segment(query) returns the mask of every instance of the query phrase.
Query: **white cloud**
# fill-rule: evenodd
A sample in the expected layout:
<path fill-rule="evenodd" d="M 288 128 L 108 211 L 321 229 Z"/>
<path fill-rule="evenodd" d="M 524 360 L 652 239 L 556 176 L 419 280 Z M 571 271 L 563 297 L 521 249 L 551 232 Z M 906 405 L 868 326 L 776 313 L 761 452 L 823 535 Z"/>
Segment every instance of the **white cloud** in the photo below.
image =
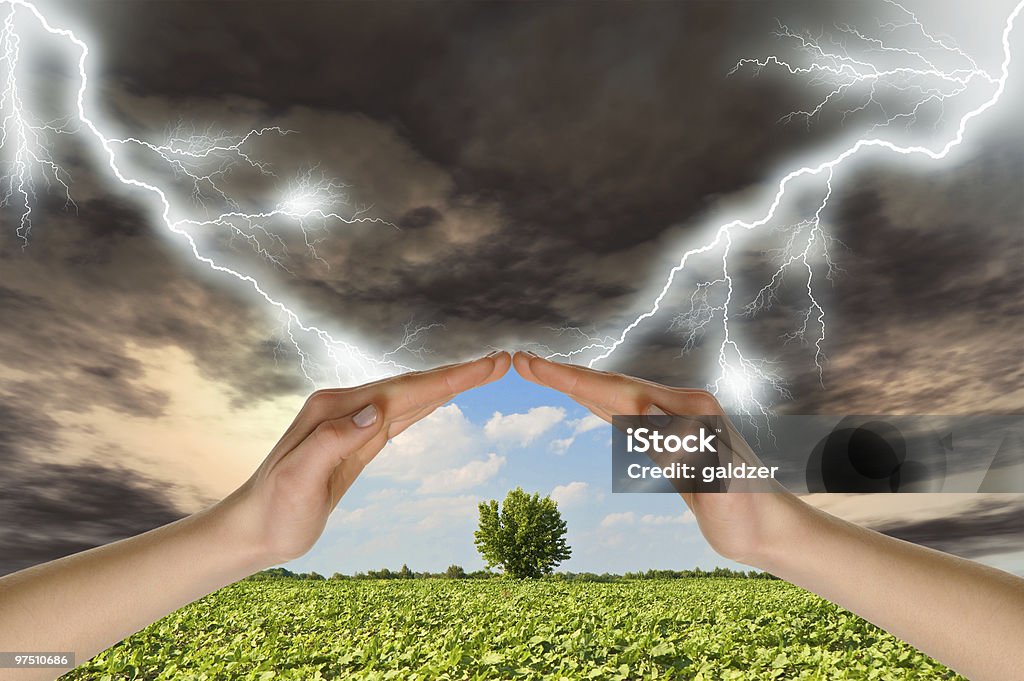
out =
<path fill-rule="evenodd" d="M 553 440 L 550 445 L 551 450 L 558 454 L 564 454 L 576 439 L 571 436 L 566 438 L 558 439 Z"/>
<path fill-rule="evenodd" d="M 415 523 L 415 527 L 423 530 L 449 527 L 465 522 L 470 522 L 479 516 L 478 505 L 480 500 L 473 496 L 464 495 L 458 496 L 433 497 L 422 499 L 412 500 L 396 509 L 398 518 L 407 518 L 410 524 Z"/>
<path fill-rule="evenodd" d="M 466 490 L 492 479 L 506 462 L 505 458 L 492 453 L 486 453 L 482 445 L 485 439 L 481 428 L 473 424 L 456 404 L 450 404 L 439 409 L 392 440 L 367 468 L 365 474 L 374 477 L 382 477 L 401 482 L 420 482 L 418 492 L 432 494 Z"/>
<path fill-rule="evenodd" d="M 586 416 L 569 422 L 569 425 L 573 426 L 575 435 L 579 435 L 608 425 L 603 419 L 595 414 L 589 414 Z"/>
<path fill-rule="evenodd" d="M 594 414 L 589 414 L 581 418 L 566 422 L 573 430 L 571 435 L 565 438 L 553 440 L 550 447 L 552 451 L 558 454 L 564 454 L 574 442 L 578 436 L 587 432 L 606 426 L 606 422 L 598 416 Z"/>
<path fill-rule="evenodd" d="M 661 515 L 645 514 L 639 518 L 639 522 L 644 525 L 660 526 L 667 525 L 676 525 L 689 524 L 695 522 L 696 517 L 688 510 L 683 513 L 678 515 Z"/>
<path fill-rule="evenodd" d="M 695 516 L 688 510 L 681 514 L 675 515 L 659 515 L 649 514 L 639 515 L 634 512 L 613 513 L 606 516 L 601 522 L 601 527 L 606 528 L 626 526 L 640 526 L 653 527 L 673 525 L 683 525 L 695 522 Z"/>
<path fill-rule="evenodd" d="M 509 414 L 495 413 L 484 426 L 484 431 L 488 438 L 509 445 L 527 446 L 539 437 L 564 420 L 566 411 L 561 407 L 541 406 L 530 409 L 526 413 Z"/>
<path fill-rule="evenodd" d="M 627 512 L 607 514 L 600 524 L 602 528 L 606 528 L 624 525 L 633 525 L 636 521 L 636 514 L 631 511 Z"/>
<path fill-rule="evenodd" d="M 424 530 L 444 528 L 470 523 L 477 517 L 479 499 L 471 495 L 412 497 L 400 501 L 384 503 L 378 502 L 351 509 L 339 508 L 333 512 L 328 522 L 328 529 L 349 531 L 364 530 L 374 534 L 404 532 L 411 527 Z"/>
<path fill-rule="evenodd" d="M 386 477 L 401 481 L 417 481 L 437 471 L 462 466 L 478 452 L 479 432 L 455 403 L 438 409 L 428 417 L 412 426 L 392 440 L 366 469 L 365 474 L 376 477 Z"/>
<path fill-rule="evenodd" d="M 352 526 L 365 524 L 372 519 L 377 506 L 363 506 L 365 507 L 349 508 L 341 507 L 337 509 L 332 513 L 328 522 L 330 527 L 345 526 Z"/>
<path fill-rule="evenodd" d="M 563 485 L 556 486 L 551 492 L 550 497 L 557 502 L 560 507 L 565 507 L 579 504 L 585 501 L 591 496 L 590 487 L 586 482 L 578 481 L 574 481 Z"/>
<path fill-rule="evenodd" d="M 440 471 L 426 476 L 423 480 L 418 491 L 422 493 L 435 493 L 460 491 L 472 488 L 485 482 L 494 477 L 506 462 L 506 458 L 490 452 L 487 460 L 477 460 L 471 461 L 460 467 Z"/>
<path fill-rule="evenodd" d="M 401 498 L 406 493 L 404 490 L 397 488 L 385 488 L 373 491 L 372 491 L 367 494 L 367 499 L 373 501 L 388 501 Z"/>

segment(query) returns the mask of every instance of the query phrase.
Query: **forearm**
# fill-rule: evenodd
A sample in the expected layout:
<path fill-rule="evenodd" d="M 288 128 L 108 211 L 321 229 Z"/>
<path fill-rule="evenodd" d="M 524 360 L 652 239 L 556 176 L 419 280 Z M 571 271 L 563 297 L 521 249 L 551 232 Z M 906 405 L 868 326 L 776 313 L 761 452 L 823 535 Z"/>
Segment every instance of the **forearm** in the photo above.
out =
<path fill-rule="evenodd" d="M 180 607 L 263 567 L 260 554 L 243 541 L 224 506 L 220 505 L 149 532 L 0 578 L 0 650 L 32 652 L 51 651 L 74 652 L 79 663 Z M 55 670 L 38 670 L 37 674 L 27 673 L 17 678 L 51 678 Z"/>
<path fill-rule="evenodd" d="M 756 566 L 809 590 L 857 614 L 976 681 L 1005 681 L 1024 670 L 1024 580 L 987 566 L 895 539 L 828 515 L 791 497 L 781 506 L 783 534 L 768 542 Z"/>
<path fill-rule="evenodd" d="M 252 476 L 230 496 L 212 508 L 150 532 L 0 578 L 0 652 L 74 652 L 79 663 L 182 606 L 265 567 L 297 558 L 309 550 L 324 530 L 329 515 L 361 471 L 388 441 L 462 391 L 502 376 L 509 367 L 509 355 L 495 351 L 485 357 L 424 372 L 412 372 L 354 389 L 316 391 L 307 401 L 288 430 Z M 23 679 L 53 677 L 52 670 L 40 670 L 13 677 Z"/>

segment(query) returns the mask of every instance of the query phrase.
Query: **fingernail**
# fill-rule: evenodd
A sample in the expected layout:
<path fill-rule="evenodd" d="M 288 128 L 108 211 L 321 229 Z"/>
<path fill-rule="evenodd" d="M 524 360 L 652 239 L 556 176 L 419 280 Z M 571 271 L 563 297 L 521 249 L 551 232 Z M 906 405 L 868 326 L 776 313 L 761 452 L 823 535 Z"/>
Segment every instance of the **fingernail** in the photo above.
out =
<path fill-rule="evenodd" d="M 645 410 L 645 415 L 652 424 L 659 427 L 668 426 L 671 422 L 671 416 L 656 405 L 652 404 Z"/>
<path fill-rule="evenodd" d="M 540 356 L 536 353 L 530 350 L 526 350 L 525 353 L 531 356 L 536 358 L 540 358 Z"/>
<path fill-rule="evenodd" d="M 484 358 L 491 358 L 496 356 L 502 352 L 501 350 L 495 350 L 484 356 L 486 357 Z"/>
<path fill-rule="evenodd" d="M 362 428 L 368 427 L 372 425 L 376 422 L 378 415 L 378 410 L 374 405 L 370 404 L 365 407 L 352 417 L 353 422 L 357 427 Z"/>

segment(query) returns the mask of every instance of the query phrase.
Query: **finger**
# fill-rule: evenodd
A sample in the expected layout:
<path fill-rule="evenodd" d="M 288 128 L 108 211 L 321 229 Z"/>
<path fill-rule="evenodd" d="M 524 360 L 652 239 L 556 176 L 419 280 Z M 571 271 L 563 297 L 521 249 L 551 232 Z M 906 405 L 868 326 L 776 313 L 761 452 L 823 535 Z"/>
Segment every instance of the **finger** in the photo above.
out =
<path fill-rule="evenodd" d="M 517 351 L 513 357 L 513 363 L 517 372 L 525 379 L 539 385 L 546 387 L 551 387 L 543 382 L 534 375 L 530 367 L 530 360 L 533 358 L 541 359 L 533 353 Z M 610 423 L 612 414 L 593 401 L 569 395 L 570 399 L 583 406 L 604 420 Z"/>
<path fill-rule="evenodd" d="M 697 389 L 679 389 L 616 373 L 605 372 L 575 365 L 558 363 L 532 356 L 529 361 L 529 370 L 543 384 L 561 391 L 573 398 L 589 402 L 610 414 L 646 414 L 652 405 L 656 405 L 668 414 L 713 415 L 722 413 L 716 398 L 705 391 Z"/>
<path fill-rule="evenodd" d="M 370 461 L 390 439 L 417 421 L 424 418 L 439 407 L 443 406 L 450 399 L 442 399 L 432 403 L 410 417 L 390 422 L 384 422 L 379 433 L 366 442 L 359 445 L 357 449 L 344 458 L 341 463 L 349 460 Z M 366 458 L 367 451 L 371 451 L 371 456 Z M 295 454 L 288 454 L 289 458 Z M 357 470 L 362 470 L 360 465 Z M 339 464 L 338 468 L 343 467 Z"/>
<path fill-rule="evenodd" d="M 414 383 L 420 385 L 435 383 L 445 384 L 445 376 L 451 372 L 458 372 L 464 367 L 474 365 L 470 371 L 486 372 L 484 365 L 489 361 L 493 361 L 493 367 L 486 378 L 498 379 L 507 369 L 507 353 L 494 353 L 490 360 L 486 357 L 420 372 L 413 372 L 381 380 L 355 388 L 347 388 L 319 390 L 310 395 L 293 423 L 275 446 L 275 450 L 281 452 L 280 457 L 307 437 L 323 421 L 338 418 L 365 404 L 376 403 L 384 412 L 385 419 L 400 417 L 406 412 L 393 386 Z M 456 377 L 456 381 L 463 377 Z"/>
<path fill-rule="evenodd" d="M 366 443 L 344 458 L 331 474 L 329 488 L 332 501 L 332 507 L 336 505 L 362 472 L 384 448 L 388 442 L 412 425 L 428 416 L 442 406 L 451 400 L 444 399 L 423 407 L 414 414 L 402 419 L 387 424 Z"/>
<path fill-rule="evenodd" d="M 373 404 L 368 404 L 357 411 L 335 419 L 324 420 L 274 468 L 276 474 L 294 475 L 314 486 L 327 482 L 336 468 L 384 430 L 385 423 L 377 406 Z"/>
<path fill-rule="evenodd" d="M 497 380 L 509 367 L 508 353 L 496 352 L 486 357 L 425 372 L 410 373 L 355 390 L 318 391 L 306 402 L 311 415 L 280 442 L 281 452 L 266 463 L 272 470 L 295 455 L 288 450 L 301 444 L 289 444 L 286 440 L 305 442 L 322 430 L 330 431 L 334 424 L 340 422 L 345 417 L 334 417 L 328 410 L 340 408 L 358 398 L 374 405 L 381 421 L 384 435 L 379 444 L 367 443 L 374 454 L 391 437 L 389 424 L 399 421 L 409 420 L 399 431 L 460 392 L 488 380 Z M 417 419 L 407 419 L 415 415 Z M 328 417 L 319 416 L 326 413 Z"/>
<path fill-rule="evenodd" d="M 583 399 L 569 397 L 575 402 L 606 421 L 610 423 L 613 415 L 609 412 L 606 411 L 596 404 Z"/>
<path fill-rule="evenodd" d="M 588 370 L 576 365 L 557 363 L 535 356 L 527 355 L 527 371 L 541 384 L 561 392 L 574 399 L 586 401 L 609 413 L 630 413 L 622 410 L 627 401 L 627 393 L 634 384 L 626 377 L 621 375 Z"/>
<path fill-rule="evenodd" d="M 523 351 L 516 351 L 513 357 L 513 364 L 517 372 L 526 380 L 539 384 L 542 383 L 533 374 L 530 368 L 530 358 L 537 356 Z"/>
<path fill-rule="evenodd" d="M 382 429 L 371 438 L 366 444 L 343 461 L 332 473 L 330 477 L 329 489 L 332 506 L 337 504 L 359 476 L 363 470 L 383 448 L 389 440 L 387 431 Z"/>
<path fill-rule="evenodd" d="M 501 352 L 472 361 L 455 365 L 439 371 L 424 373 L 405 374 L 383 384 L 377 389 L 384 403 L 385 419 L 392 420 L 402 418 L 435 401 L 450 398 L 464 391 L 482 384 L 500 370 L 499 363 L 504 364 L 505 359 L 499 359 Z"/>
<path fill-rule="evenodd" d="M 564 362 L 555 362 L 549 358 L 541 357 L 531 352 L 524 353 L 524 364 L 527 371 L 532 371 L 529 367 L 529 359 L 534 358 L 557 366 L 570 367 L 579 372 L 591 375 L 597 378 L 625 378 L 634 383 L 640 386 L 645 386 L 654 390 L 672 391 L 681 390 L 688 390 L 664 385 L 638 377 L 630 376 L 615 372 L 604 371 L 581 365 Z"/>
<path fill-rule="evenodd" d="M 331 482 L 332 499 L 336 504 L 366 466 L 370 463 L 389 441 L 399 435 L 412 425 L 425 418 L 438 409 L 451 401 L 451 397 L 446 397 L 422 407 L 410 415 L 388 422 L 383 431 L 346 459 L 335 472 Z M 487 382 L 496 380 L 507 371 L 511 363 L 511 357 L 506 353 L 503 367 L 499 358 L 498 365 Z"/>
<path fill-rule="evenodd" d="M 489 384 L 501 379 L 508 371 L 512 363 L 511 355 L 506 351 L 497 351 L 493 356 L 495 366 L 491 374 L 481 385 Z"/>
<path fill-rule="evenodd" d="M 389 425 L 383 429 L 361 448 L 343 461 L 337 468 L 332 475 L 330 492 L 332 501 L 335 505 L 347 491 L 363 471 L 392 439 L 408 427 L 428 415 L 441 406 L 443 402 L 430 407 L 423 408 L 418 412 L 419 418 L 407 418 Z"/>
<path fill-rule="evenodd" d="M 365 467 L 370 464 L 388 443 L 392 439 L 396 437 L 413 424 L 425 418 L 449 401 L 445 400 L 433 404 L 421 409 L 414 415 L 398 421 L 393 422 L 339 465 L 332 475 L 330 487 L 332 502 L 335 506 L 351 486 Z"/>
<path fill-rule="evenodd" d="M 343 404 L 353 405 L 367 396 L 375 394 L 376 390 L 385 387 L 393 382 L 415 376 L 426 378 L 483 359 L 478 358 L 473 360 L 451 363 L 425 370 L 409 372 L 376 380 L 356 387 L 320 389 L 313 393 L 307 400 L 304 410 L 311 412 L 314 417 L 320 419 L 339 416 L 338 405 Z M 498 359 L 501 351 L 496 351 L 486 356 Z"/>
<path fill-rule="evenodd" d="M 393 439 L 399 435 L 410 426 L 425 418 L 441 407 L 451 402 L 451 399 L 444 399 L 426 406 L 406 417 L 392 422 L 388 424 L 387 428 L 389 439 Z"/>
<path fill-rule="evenodd" d="M 350 458 L 368 461 L 389 441 L 396 437 L 413 424 L 425 418 L 442 406 L 450 402 L 450 398 L 446 398 L 427 405 L 407 416 L 387 423 L 383 430 L 383 438 L 379 441 L 375 438 L 369 442 Z M 367 458 L 363 450 L 372 450 Z"/>
<path fill-rule="evenodd" d="M 405 375 L 416 374 L 427 374 L 442 371 L 458 365 L 467 363 L 474 360 L 467 360 L 460 362 L 454 362 L 422 370 L 408 371 L 399 374 L 388 376 L 354 387 L 329 388 L 318 390 L 317 392 L 328 394 L 344 394 L 380 386 L 388 382 Z"/>

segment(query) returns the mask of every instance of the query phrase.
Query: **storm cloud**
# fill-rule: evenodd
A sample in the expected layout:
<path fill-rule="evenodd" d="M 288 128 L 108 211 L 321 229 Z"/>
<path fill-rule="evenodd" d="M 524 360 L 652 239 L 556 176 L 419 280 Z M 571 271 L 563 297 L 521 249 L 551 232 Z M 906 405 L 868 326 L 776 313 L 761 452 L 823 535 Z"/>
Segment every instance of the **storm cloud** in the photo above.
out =
<path fill-rule="evenodd" d="M 234 131 L 275 124 L 296 133 L 261 139 L 256 149 L 282 180 L 311 167 L 346 182 L 353 204 L 390 223 L 332 227 L 316 246 L 321 261 L 308 257 L 298 233 L 284 236 L 298 247 L 276 268 L 236 243 L 209 242 L 210 247 L 271 277 L 275 293 L 299 302 L 307 317 L 383 348 L 395 346 L 407 324 L 438 322 L 409 361 L 421 367 L 468 356 L 490 347 L 573 346 L 572 326 L 605 335 L 646 305 L 651 286 L 712 219 L 764 190 L 780 168 L 848 132 L 838 116 L 810 125 L 779 123 L 779 117 L 807 102 L 807 91 L 767 75 L 727 74 L 738 58 L 778 48 L 772 33 L 781 21 L 814 30 L 873 19 L 867 3 L 777 2 L 754 3 L 248 3 L 130 2 L 43 3 L 97 44 L 94 80 L 101 93 L 94 105 L 113 128 L 155 140 L 182 121 Z M 309 388 L 285 339 L 280 318 L 247 289 L 190 260 L 179 239 L 161 230 L 139 194 L 113 189 L 89 152 L 69 140 L 63 160 L 72 171 L 77 210 L 68 210 L 58 196 L 45 198 L 26 250 L 16 236 L 13 214 L 0 211 L 0 455 L 12 473 L 0 483 L 1 516 L 38 529 L 32 542 L 20 544 L 10 525 L 0 528 L 0 570 L 9 570 L 147 529 L 188 511 L 169 491 L 193 484 L 117 446 L 116 418 L 155 424 L 167 419 L 172 389 L 153 378 L 169 347 L 178 352 L 168 374 L 187 364 L 226 395 L 212 418 L 226 423 L 275 400 L 299 402 Z M 828 361 L 820 381 L 806 346 L 781 341 L 801 309 L 788 301 L 735 327 L 756 354 L 778 360 L 794 398 L 777 406 L 791 413 L 1019 413 L 1024 399 L 1021 358 L 1024 138 L 1017 127 L 1001 126 L 979 136 L 969 152 L 944 167 L 865 164 L 837 190 L 827 221 L 845 247 L 836 252 L 841 271 L 824 295 L 829 312 Z M 695 279 L 682 277 L 666 306 L 607 366 L 674 385 L 702 385 L 710 378 L 714 346 L 704 342 L 688 355 L 670 320 L 688 301 Z M 973 556 L 1021 549 L 1020 510 L 1015 507 L 916 523 L 875 523 L 891 534 Z M 239 195 L 254 200 L 281 189 L 273 177 L 236 178 Z M 744 256 L 750 280 L 767 270 L 764 249 L 750 243 Z M 213 494 L 209 489 L 191 494 L 192 507 Z M 92 427 L 90 445 L 75 444 Z M 1020 97 L 1019 79 L 1006 96 Z"/>

